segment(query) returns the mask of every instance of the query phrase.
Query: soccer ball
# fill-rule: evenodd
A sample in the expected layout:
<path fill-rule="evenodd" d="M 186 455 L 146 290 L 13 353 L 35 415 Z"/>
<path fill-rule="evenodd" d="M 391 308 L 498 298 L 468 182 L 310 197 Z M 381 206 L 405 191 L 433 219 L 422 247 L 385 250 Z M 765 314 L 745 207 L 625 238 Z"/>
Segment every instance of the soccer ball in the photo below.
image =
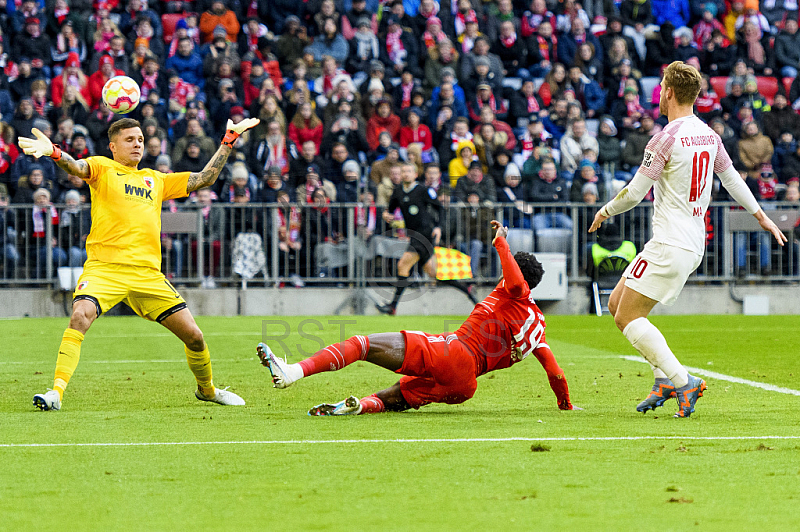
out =
<path fill-rule="evenodd" d="M 131 78 L 127 76 L 116 76 L 109 79 L 102 88 L 102 99 L 111 111 L 116 114 L 125 114 L 135 109 L 139 102 L 140 98 L 140 89 L 137 83 Z"/>

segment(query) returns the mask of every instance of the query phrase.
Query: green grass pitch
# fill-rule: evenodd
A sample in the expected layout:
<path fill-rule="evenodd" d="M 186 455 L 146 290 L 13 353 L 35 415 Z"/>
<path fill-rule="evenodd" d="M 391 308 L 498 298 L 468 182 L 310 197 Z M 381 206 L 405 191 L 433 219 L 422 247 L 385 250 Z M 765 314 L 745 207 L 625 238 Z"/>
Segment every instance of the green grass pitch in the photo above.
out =
<path fill-rule="evenodd" d="M 254 347 L 265 332 L 274 345 L 287 327 L 286 345 L 309 352 L 339 339 L 341 326 L 346 336 L 404 329 L 435 331 L 453 330 L 464 317 L 390 317 L 288 318 L 283 326 L 274 318 L 197 318 L 211 349 L 216 385 L 228 386 L 247 400 L 247 407 L 227 408 L 198 402 L 180 342 L 159 326 L 134 317 L 103 318 L 94 324 L 83 345 L 81 359 L 60 412 L 38 412 L 31 404 L 32 395 L 51 386 L 57 348 L 67 319 L 0 320 L 0 530 L 593 530 L 800 530 L 800 397 L 706 376 L 709 388 L 690 420 L 673 419 L 675 403 L 643 416 L 633 410 L 653 383 L 649 366 L 620 356 L 636 354 L 608 317 L 549 316 L 547 339 L 567 375 L 574 404 L 586 408 L 581 412 L 559 412 L 542 368 L 532 356 L 514 367 L 481 377 L 475 398 L 461 405 L 432 405 L 418 411 L 342 418 L 309 418 L 305 411 L 317 403 L 338 401 L 350 394 L 363 396 L 393 384 L 397 376 L 365 363 L 307 379 L 286 390 L 272 389 L 268 371 L 256 362 Z M 684 365 L 785 388 L 800 389 L 796 317 L 687 316 L 653 318 Z M 88 446 L 30 446 L 29 444 L 135 443 L 140 445 Z"/>

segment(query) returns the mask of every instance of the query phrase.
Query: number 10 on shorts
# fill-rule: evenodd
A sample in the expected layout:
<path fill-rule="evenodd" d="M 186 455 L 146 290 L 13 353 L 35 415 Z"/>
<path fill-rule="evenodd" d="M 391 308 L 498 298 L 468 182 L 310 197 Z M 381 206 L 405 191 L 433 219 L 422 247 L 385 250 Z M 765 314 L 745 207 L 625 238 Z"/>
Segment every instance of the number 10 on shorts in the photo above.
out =
<path fill-rule="evenodd" d="M 640 257 L 638 257 L 631 268 L 630 273 L 632 277 L 636 279 L 640 279 L 648 265 L 647 261 Z"/>

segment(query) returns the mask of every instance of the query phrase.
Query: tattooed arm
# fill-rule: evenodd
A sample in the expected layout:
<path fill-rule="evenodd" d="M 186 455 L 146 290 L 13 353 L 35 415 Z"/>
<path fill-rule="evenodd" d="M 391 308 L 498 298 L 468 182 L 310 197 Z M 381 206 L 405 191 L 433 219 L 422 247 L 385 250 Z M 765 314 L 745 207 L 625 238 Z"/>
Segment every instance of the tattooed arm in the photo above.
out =
<path fill-rule="evenodd" d="M 226 133 L 219 148 L 201 172 L 197 172 L 191 173 L 187 183 L 187 193 L 206 187 L 214 183 L 218 177 L 228 158 L 236 141 L 241 134 L 248 129 L 252 128 L 260 122 L 258 119 L 248 118 L 234 124 L 232 120 L 228 119 L 226 129 Z"/>
<path fill-rule="evenodd" d="M 206 165 L 202 171 L 198 172 L 192 172 L 189 177 L 187 184 L 187 194 L 197 190 L 211 185 L 216 181 L 232 150 L 229 146 L 222 144 Z"/>
<path fill-rule="evenodd" d="M 56 165 L 69 174 L 77 176 L 85 180 L 90 177 L 90 168 L 88 163 L 84 160 L 75 160 L 73 157 L 66 153 L 62 153 L 59 160 L 55 161 Z"/>

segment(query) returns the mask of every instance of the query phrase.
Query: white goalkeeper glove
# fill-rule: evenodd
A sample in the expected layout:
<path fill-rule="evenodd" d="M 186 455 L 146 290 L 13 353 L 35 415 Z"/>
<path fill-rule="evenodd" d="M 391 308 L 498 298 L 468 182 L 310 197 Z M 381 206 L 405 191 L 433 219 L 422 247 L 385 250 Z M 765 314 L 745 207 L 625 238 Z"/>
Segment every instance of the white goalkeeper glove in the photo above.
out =
<path fill-rule="evenodd" d="M 234 143 L 243 132 L 259 124 L 260 120 L 256 118 L 246 118 L 235 125 L 231 119 L 228 119 L 226 127 L 226 133 L 223 139 L 222 144 L 232 148 Z"/>
<path fill-rule="evenodd" d="M 38 159 L 43 156 L 52 156 L 55 148 L 53 144 L 46 135 L 36 128 L 32 128 L 32 134 L 37 138 L 33 139 L 24 137 L 19 137 L 19 145 L 25 154 L 32 156 Z"/>

